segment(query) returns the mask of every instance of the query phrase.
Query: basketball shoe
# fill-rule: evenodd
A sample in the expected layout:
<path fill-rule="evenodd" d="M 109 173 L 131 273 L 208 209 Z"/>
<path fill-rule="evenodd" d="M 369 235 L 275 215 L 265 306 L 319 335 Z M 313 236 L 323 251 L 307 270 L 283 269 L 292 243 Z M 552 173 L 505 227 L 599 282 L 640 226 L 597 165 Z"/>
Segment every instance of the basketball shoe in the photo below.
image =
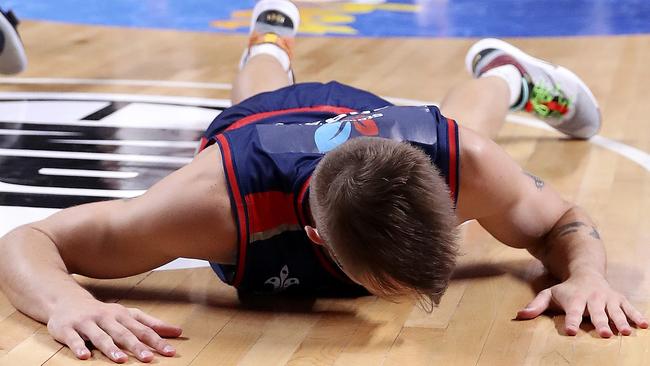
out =
<path fill-rule="evenodd" d="M 298 29 L 300 21 L 299 9 L 290 0 L 260 0 L 254 7 L 251 21 L 250 32 L 249 45 L 242 55 L 240 63 L 240 69 L 243 68 L 247 61 L 252 57 L 259 54 L 268 54 L 276 58 L 287 72 L 290 79 L 294 81 L 294 76 L 291 67 L 291 61 L 293 54 L 294 39 Z"/>
<path fill-rule="evenodd" d="M 19 22 L 12 11 L 5 11 L 0 8 L 0 73 L 5 74 L 15 74 L 24 70 L 27 64 L 27 61 L 23 45 L 16 28 Z"/>
<path fill-rule="evenodd" d="M 601 125 L 601 115 L 596 99 L 584 82 L 575 74 L 566 68 L 535 58 L 506 42 L 496 39 L 487 38 L 479 41 L 470 48 L 465 59 L 467 70 L 477 78 L 491 70 L 500 66 L 514 65 L 521 75 L 521 97 L 511 106 L 511 110 L 523 110 L 534 115 L 556 129 L 573 138 L 587 139 L 599 132 Z"/>

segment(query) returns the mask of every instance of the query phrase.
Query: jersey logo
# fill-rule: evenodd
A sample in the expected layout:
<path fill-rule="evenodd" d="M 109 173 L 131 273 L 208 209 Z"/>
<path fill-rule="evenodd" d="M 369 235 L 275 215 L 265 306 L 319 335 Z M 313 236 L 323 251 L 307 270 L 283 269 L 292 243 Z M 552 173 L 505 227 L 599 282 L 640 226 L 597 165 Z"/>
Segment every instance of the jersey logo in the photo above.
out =
<path fill-rule="evenodd" d="M 271 284 L 274 288 L 274 292 L 280 292 L 293 285 L 297 285 L 300 283 L 298 278 L 289 278 L 289 273 L 288 266 L 286 265 L 282 267 L 279 277 L 272 277 L 266 280 L 264 284 Z"/>
<path fill-rule="evenodd" d="M 329 119 L 315 131 L 314 139 L 319 152 L 327 152 L 339 146 L 345 142 L 350 138 L 353 126 L 357 132 L 363 136 L 379 136 L 379 130 L 377 125 L 373 118 L 384 116 L 380 113 L 372 113 L 368 111 L 360 113 L 343 114 Z"/>

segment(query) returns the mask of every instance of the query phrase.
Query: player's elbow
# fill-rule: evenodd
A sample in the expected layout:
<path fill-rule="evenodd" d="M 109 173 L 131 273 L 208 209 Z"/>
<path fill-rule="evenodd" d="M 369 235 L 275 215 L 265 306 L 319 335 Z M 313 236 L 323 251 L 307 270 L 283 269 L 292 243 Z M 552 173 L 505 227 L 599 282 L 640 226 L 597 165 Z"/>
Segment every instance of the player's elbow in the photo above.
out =
<path fill-rule="evenodd" d="M 49 253 L 51 249 L 56 250 L 56 246 L 50 236 L 45 232 L 33 224 L 27 224 L 18 227 L 9 232 L 0 239 L 0 267 L 6 268 L 10 268 L 14 266 L 18 263 L 23 263 L 23 259 L 32 257 L 36 254 L 44 259 L 44 253 Z"/>
<path fill-rule="evenodd" d="M 62 269 L 69 273 L 77 273 L 82 274 L 82 269 L 89 256 L 92 256 L 95 251 L 93 247 L 97 241 L 97 238 L 101 236 L 99 232 L 94 236 L 90 236 L 80 237 L 80 233 L 87 232 L 90 230 L 79 230 L 77 225 L 81 222 L 75 222 L 70 226 L 56 217 L 52 216 L 44 220 L 25 225 L 24 229 L 31 238 L 31 242 L 50 246 L 50 253 L 57 256 L 56 261 L 62 264 Z"/>
<path fill-rule="evenodd" d="M 542 238 L 546 240 L 551 236 L 556 228 L 565 220 L 570 216 L 581 215 L 586 215 L 585 211 L 579 206 L 572 202 L 562 199 L 560 203 L 556 207 L 554 218 L 543 233 Z"/>
<path fill-rule="evenodd" d="M 0 238 L 0 256 L 3 258 L 13 255 L 14 249 L 18 248 L 32 241 L 30 237 L 33 237 L 35 229 L 33 228 L 31 224 L 26 224 L 17 227 L 10 231 Z"/>

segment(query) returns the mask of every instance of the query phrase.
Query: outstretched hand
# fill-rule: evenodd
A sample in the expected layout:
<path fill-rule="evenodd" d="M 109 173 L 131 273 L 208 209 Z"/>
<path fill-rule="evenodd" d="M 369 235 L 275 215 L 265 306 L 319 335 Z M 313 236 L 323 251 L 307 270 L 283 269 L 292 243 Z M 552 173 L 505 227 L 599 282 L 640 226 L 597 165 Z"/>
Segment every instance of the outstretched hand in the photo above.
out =
<path fill-rule="evenodd" d="M 632 331 L 628 318 L 639 328 L 648 328 L 648 321 L 624 296 L 613 290 L 604 277 L 597 275 L 586 276 L 571 278 L 566 281 L 541 291 L 526 307 L 517 313 L 517 319 L 526 320 L 535 318 L 550 308 L 556 308 L 565 312 L 565 333 L 571 336 L 576 335 L 584 316 L 588 315 L 598 334 L 604 338 L 609 338 L 614 334 L 609 325 L 610 321 L 614 324 L 619 333 L 623 335 L 630 335 Z"/>
<path fill-rule="evenodd" d="M 77 358 L 84 360 L 90 358 L 91 354 L 84 341 L 89 341 L 107 357 L 117 363 L 123 363 L 127 361 L 128 357 L 125 351 L 129 352 L 142 362 L 151 362 L 154 357 L 153 350 L 164 356 L 170 357 L 175 355 L 175 349 L 161 337 L 179 337 L 182 331 L 179 327 L 169 325 L 137 309 L 129 309 L 117 304 L 107 304 L 93 299 L 77 300 L 73 303 L 61 304 L 55 309 L 48 322 L 47 327 L 51 335 L 58 341 L 68 346 Z"/>

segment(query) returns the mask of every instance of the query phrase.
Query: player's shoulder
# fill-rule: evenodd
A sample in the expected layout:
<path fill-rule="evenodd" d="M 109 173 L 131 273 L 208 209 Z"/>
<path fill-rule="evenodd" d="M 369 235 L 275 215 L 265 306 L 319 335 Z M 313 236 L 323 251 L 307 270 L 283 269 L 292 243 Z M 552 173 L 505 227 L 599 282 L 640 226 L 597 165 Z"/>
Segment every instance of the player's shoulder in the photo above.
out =
<path fill-rule="evenodd" d="M 473 218 L 473 213 L 466 210 L 469 197 L 482 194 L 488 187 L 485 186 L 486 181 L 484 178 L 490 171 L 495 169 L 490 158 L 490 151 L 495 144 L 487 138 L 467 127 L 458 126 L 460 166 L 460 172 L 463 178 L 460 182 L 459 191 L 459 199 L 457 213 L 462 217 L 469 218 Z"/>
<path fill-rule="evenodd" d="M 467 168 L 471 165 L 481 164 L 490 164 L 482 158 L 483 154 L 490 146 L 490 140 L 469 128 L 458 125 L 459 146 L 461 162 L 461 169 Z"/>
<path fill-rule="evenodd" d="M 221 148 L 218 143 L 214 143 L 202 149 L 197 153 L 192 161 L 193 164 L 208 165 L 212 166 L 216 162 L 222 162 L 222 153 Z"/>

